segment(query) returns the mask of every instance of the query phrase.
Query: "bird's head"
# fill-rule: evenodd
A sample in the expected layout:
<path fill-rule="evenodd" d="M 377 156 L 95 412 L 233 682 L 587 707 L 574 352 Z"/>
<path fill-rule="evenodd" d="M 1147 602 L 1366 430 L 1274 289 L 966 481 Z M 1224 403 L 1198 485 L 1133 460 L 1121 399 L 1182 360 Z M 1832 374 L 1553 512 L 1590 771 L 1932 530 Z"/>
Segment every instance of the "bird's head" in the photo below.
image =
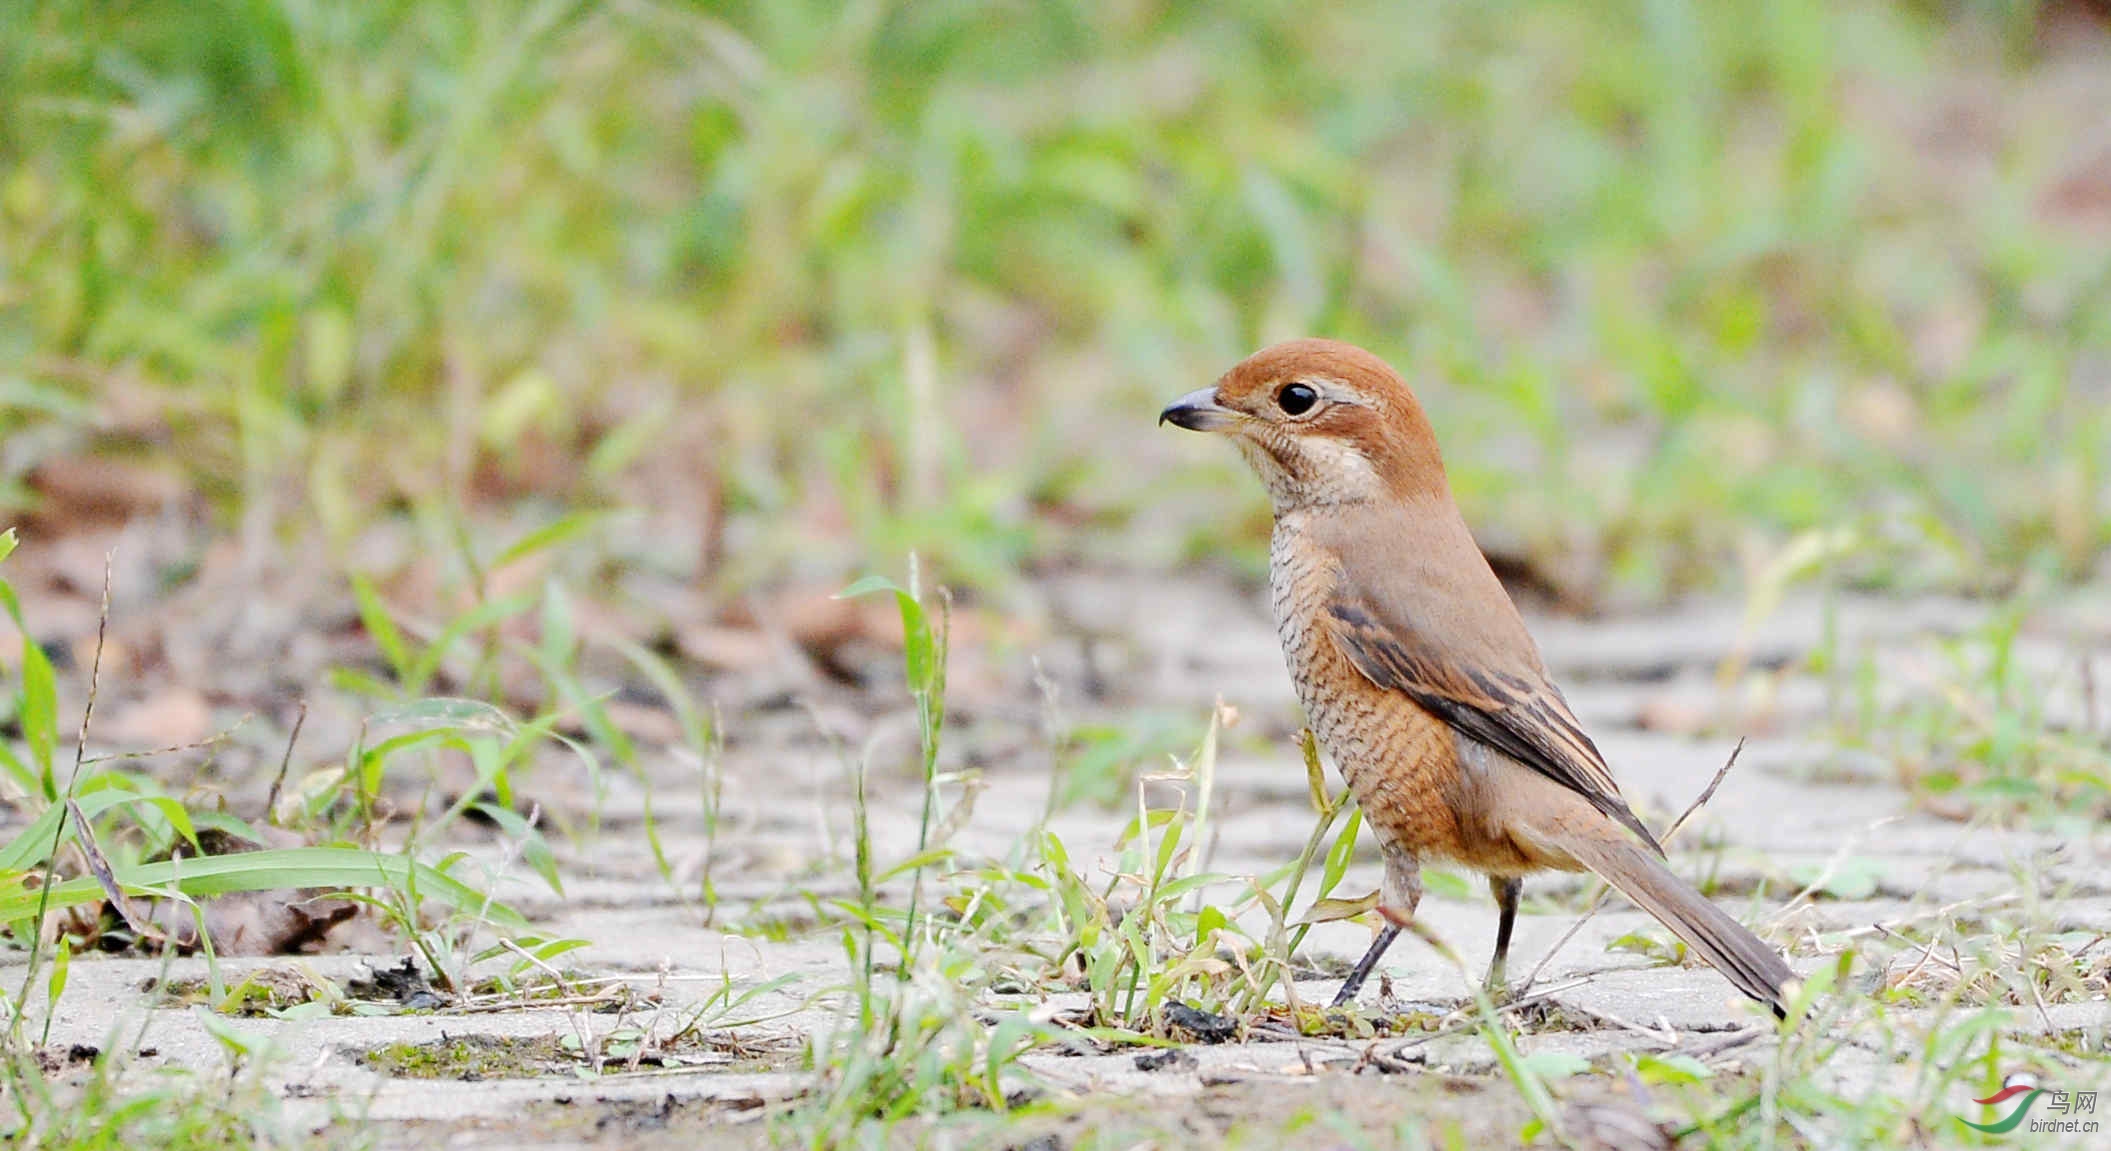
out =
<path fill-rule="evenodd" d="M 1163 410 L 1159 419 L 1192 430 L 1221 433 L 1234 441 L 1267 487 L 1277 511 L 1387 499 L 1449 496 L 1433 431 L 1407 383 L 1383 360 L 1356 345 L 1308 338 L 1270 346 L 1234 366 L 1213 385 L 1183 396 Z"/>

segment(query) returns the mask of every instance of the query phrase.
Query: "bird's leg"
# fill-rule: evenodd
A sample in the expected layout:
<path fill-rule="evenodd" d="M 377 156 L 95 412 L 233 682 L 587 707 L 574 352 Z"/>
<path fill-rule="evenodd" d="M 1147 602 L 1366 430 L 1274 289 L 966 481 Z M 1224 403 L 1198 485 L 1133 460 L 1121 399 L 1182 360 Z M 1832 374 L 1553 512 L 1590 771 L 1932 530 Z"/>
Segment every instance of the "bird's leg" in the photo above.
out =
<path fill-rule="evenodd" d="M 1388 844 L 1383 849 L 1386 871 L 1379 910 L 1387 921 L 1365 954 L 1354 967 L 1332 1003 L 1333 1007 L 1340 1007 L 1354 1000 L 1366 980 L 1407 923 L 1412 921 L 1422 892 L 1418 858 L 1413 854 Z"/>
<path fill-rule="evenodd" d="M 1403 928 L 1388 921 L 1380 930 L 1369 949 L 1353 968 L 1332 1003 L 1332 1007 L 1341 1007 L 1354 1000 L 1369 975 Z"/>
<path fill-rule="evenodd" d="M 1522 887 L 1521 878 L 1490 875 L 1490 888 L 1500 910 L 1494 951 L 1484 985 L 1491 999 L 1500 1002 L 1509 996 L 1506 981 L 1506 960 Z"/>

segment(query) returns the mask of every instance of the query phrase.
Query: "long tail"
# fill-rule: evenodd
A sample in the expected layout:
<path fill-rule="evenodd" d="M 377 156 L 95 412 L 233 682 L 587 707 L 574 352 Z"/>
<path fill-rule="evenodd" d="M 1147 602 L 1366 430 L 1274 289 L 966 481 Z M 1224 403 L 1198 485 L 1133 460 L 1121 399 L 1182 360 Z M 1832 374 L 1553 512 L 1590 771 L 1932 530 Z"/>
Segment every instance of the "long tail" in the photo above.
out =
<path fill-rule="evenodd" d="M 1779 954 L 1745 927 L 1673 873 L 1660 857 L 1628 839 L 1592 838 L 1582 841 L 1571 839 L 1562 846 L 1667 927 L 1746 995 L 1770 1006 L 1777 1016 L 1785 1016 L 1788 986 L 1797 978 Z"/>

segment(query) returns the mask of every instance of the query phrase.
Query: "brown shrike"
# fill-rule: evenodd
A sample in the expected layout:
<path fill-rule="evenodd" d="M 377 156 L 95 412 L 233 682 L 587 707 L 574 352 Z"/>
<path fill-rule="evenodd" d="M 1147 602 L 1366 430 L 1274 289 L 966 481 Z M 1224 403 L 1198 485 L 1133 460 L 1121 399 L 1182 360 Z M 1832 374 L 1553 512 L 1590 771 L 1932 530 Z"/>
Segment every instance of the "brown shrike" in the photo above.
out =
<path fill-rule="evenodd" d="M 1782 1013 L 1793 974 L 1779 954 L 1669 870 L 1656 840 L 1623 799 L 1610 770 L 1550 679 L 1521 617 L 1478 548 L 1452 498 L 1431 426 L 1407 383 L 1383 361 L 1359 347 L 1325 340 L 1298 340 L 1264 349 L 1164 410 L 1160 421 L 1230 437 L 1265 484 L 1274 506 L 1271 595 L 1285 658 L 1312 729 L 1340 771 L 1378 838 L 1386 868 L 1379 907 L 1387 922 L 1334 1001 L 1348 1002 L 1418 907 L 1422 859 L 1452 860 L 1487 874 L 1500 914 L 1488 986 L 1499 994 L 1523 876 L 1541 870 L 1594 871 L 1670 929 L 1747 995 Z"/>

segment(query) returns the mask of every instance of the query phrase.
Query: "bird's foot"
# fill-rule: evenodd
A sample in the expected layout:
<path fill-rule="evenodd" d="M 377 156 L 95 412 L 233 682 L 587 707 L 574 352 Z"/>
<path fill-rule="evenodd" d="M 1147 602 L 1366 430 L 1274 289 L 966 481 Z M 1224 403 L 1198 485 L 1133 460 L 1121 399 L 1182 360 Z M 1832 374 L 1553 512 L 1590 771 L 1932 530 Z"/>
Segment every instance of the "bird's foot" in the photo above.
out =
<path fill-rule="evenodd" d="M 1499 957 L 1490 966 L 1483 983 L 1483 991 L 1490 1004 L 1499 1007 L 1513 1001 L 1515 995 L 1507 979 L 1506 966 Z"/>

